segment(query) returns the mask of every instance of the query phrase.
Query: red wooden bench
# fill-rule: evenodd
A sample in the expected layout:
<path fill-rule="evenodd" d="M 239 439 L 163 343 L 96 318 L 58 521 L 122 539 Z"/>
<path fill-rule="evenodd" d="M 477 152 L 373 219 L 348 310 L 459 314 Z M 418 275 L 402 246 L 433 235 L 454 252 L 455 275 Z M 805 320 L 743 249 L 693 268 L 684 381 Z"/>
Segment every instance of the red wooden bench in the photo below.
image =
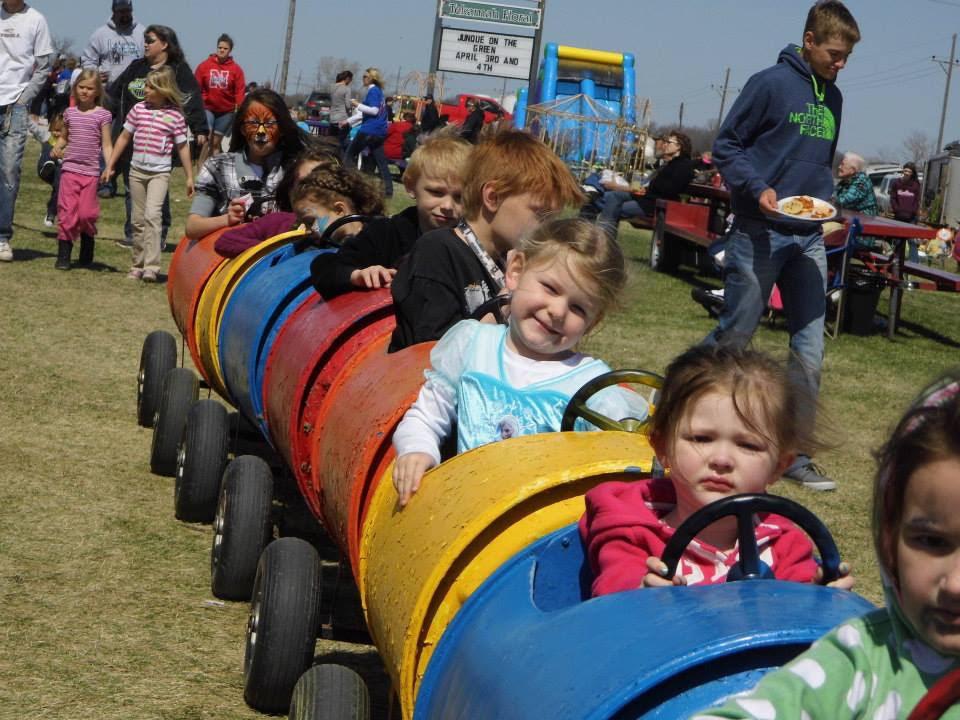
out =
<path fill-rule="evenodd" d="M 682 202 L 661 199 L 657 201 L 650 250 L 650 265 L 653 270 L 663 272 L 674 272 L 681 261 L 683 249 L 677 239 L 704 249 L 710 246 L 720 238 L 720 234 L 713 230 L 716 215 L 712 206 L 704 203 Z"/>

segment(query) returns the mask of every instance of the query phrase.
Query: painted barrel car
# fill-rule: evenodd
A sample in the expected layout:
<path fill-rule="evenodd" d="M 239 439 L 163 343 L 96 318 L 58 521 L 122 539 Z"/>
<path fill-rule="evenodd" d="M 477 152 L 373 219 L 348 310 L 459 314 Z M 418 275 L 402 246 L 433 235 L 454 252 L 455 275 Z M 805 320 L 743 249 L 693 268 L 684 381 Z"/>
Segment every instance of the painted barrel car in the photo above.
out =
<path fill-rule="evenodd" d="M 591 599 L 589 570 L 575 523 L 583 511 L 583 493 L 601 482 L 649 477 L 655 459 L 646 437 L 635 422 L 588 418 L 604 432 L 564 432 L 512 438 L 451 457 L 428 474 L 415 498 L 401 511 L 392 484 L 392 433 L 419 391 L 432 344 L 417 345 L 389 355 L 385 350 L 395 323 L 388 291 L 354 292 L 325 301 L 310 289 L 309 264 L 316 252 L 330 252 L 294 230 L 226 261 L 211 250 L 217 235 L 179 245 L 171 265 L 168 293 L 172 312 L 200 374 L 274 450 L 310 513 L 342 550 L 358 586 L 369 632 L 392 680 L 403 718 L 675 718 L 751 686 L 765 671 L 783 664 L 836 624 L 873 607 L 857 595 L 824 587 L 753 579 L 710 587 L 639 590 Z M 255 709 L 303 718 L 363 717 L 368 707 L 362 681 L 349 669 L 313 664 L 322 583 L 316 549 L 297 537 L 272 538 L 269 503 L 250 494 L 270 492 L 246 458 L 235 458 L 218 480 L 212 562 L 214 589 L 232 587 L 223 597 L 251 597 L 245 657 L 245 698 Z M 144 345 L 139 388 L 159 400 L 155 423 L 168 403 L 167 375 L 158 391 L 156 374 L 170 362 L 151 359 L 159 344 L 150 335 Z M 204 451 L 183 443 L 212 434 L 192 432 L 193 408 L 182 431 L 178 463 Z M 828 566 L 840 560 L 815 518 L 809 528 Z M 745 527 L 767 498 L 733 509 Z M 177 469 L 178 492 L 190 497 L 190 474 Z M 746 579 L 760 575 L 745 551 Z M 588 413 L 579 392 L 570 412 Z"/>

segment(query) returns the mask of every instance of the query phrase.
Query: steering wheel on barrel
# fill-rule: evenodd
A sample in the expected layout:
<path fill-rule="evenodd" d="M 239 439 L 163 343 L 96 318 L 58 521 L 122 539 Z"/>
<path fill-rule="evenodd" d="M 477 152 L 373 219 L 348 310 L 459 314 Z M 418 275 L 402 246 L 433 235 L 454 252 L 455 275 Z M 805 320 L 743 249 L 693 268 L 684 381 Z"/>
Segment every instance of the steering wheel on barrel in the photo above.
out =
<path fill-rule="evenodd" d="M 507 319 L 502 310 L 509 305 L 512 296 L 508 294 L 497 295 L 478 306 L 470 315 L 468 319 L 476 320 L 480 321 L 489 314 L 493 314 L 497 324 L 507 324 Z"/>
<path fill-rule="evenodd" d="M 771 569 L 761 561 L 754 529 L 753 516 L 759 513 L 774 513 L 792 521 L 810 537 L 819 552 L 822 565 L 822 584 L 826 584 L 840 577 L 840 555 L 832 535 L 823 523 L 810 511 L 794 501 L 782 497 L 764 494 L 742 494 L 720 499 L 702 508 L 691 515 L 678 527 L 664 549 L 661 559 L 668 569 L 664 576 L 667 580 L 673 578 L 684 550 L 701 531 L 721 518 L 736 516 L 739 553 L 737 565 L 728 572 L 727 581 L 774 579 Z"/>
<path fill-rule="evenodd" d="M 310 247 L 325 248 L 334 247 L 339 249 L 343 243 L 332 236 L 334 232 L 345 225 L 355 222 L 369 223 L 374 217 L 365 215 L 351 214 L 338 219 L 328 224 L 320 235 L 310 231 L 298 239 L 294 240 L 292 244 L 296 253 L 300 253 Z"/>
<path fill-rule="evenodd" d="M 595 377 L 578 390 L 569 401 L 561 421 L 561 432 L 572 431 L 578 418 L 582 419 L 603 430 L 646 433 L 652 418 L 655 402 L 650 404 L 651 411 L 646 419 L 629 418 L 617 419 L 611 418 L 587 406 L 588 400 L 605 388 L 626 383 L 643 385 L 659 390 L 663 383 L 663 377 L 652 372 L 637 370 L 615 370 Z"/>

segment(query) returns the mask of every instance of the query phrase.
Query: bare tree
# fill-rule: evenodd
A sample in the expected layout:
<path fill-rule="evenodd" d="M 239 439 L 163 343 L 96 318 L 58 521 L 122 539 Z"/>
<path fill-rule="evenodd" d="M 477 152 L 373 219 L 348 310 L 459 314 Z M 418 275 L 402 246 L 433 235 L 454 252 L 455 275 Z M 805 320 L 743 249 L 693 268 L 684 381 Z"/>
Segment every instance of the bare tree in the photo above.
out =
<path fill-rule="evenodd" d="M 322 90 L 329 90 L 330 86 L 335 82 L 336 75 L 341 71 L 348 70 L 353 73 L 355 78 L 359 80 L 361 73 L 360 63 L 343 58 L 328 56 L 324 56 L 319 59 L 316 67 L 315 84 L 315 89 Z"/>
<path fill-rule="evenodd" d="M 914 130 L 903 140 L 903 156 L 906 161 L 911 161 L 915 163 L 917 167 L 922 169 L 929 158 L 936 154 L 937 150 L 935 141 L 923 131 Z"/>
<path fill-rule="evenodd" d="M 55 57 L 63 56 L 65 57 L 73 54 L 73 38 L 54 35 L 52 38 L 52 44 Z"/>

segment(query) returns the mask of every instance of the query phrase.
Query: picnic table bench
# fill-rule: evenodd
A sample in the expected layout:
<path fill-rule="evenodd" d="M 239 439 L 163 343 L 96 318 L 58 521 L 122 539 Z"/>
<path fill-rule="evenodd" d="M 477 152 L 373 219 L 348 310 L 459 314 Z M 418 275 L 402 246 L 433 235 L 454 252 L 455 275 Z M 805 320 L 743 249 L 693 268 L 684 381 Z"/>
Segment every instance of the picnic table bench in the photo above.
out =
<path fill-rule="evenodd" d="M 706 250 L 722 239 L 725 218 L 729 208 L 729 192 L 708 185 L 691 184 L 686 189 L 687 201 L 658 200 L 653 221 L 643 218 L 646 224 L 631 220 L 635 227 L 649 227 L 653 230 L 650 254 L 650 266 L 656 271 L 673 273 L 684 258 L 685 251 L 694 250 L 700 266 Z M 860 249 L 853 255 L 883 274 L 890 289 L 887 335 L 890 340 L 894 338 L 899 320 L 904 288 L 908 286 L 906 276 L 920 278 L 920 282 L 911 282 L 909 288 L 960 293 L 960 274 L 905 260 L 907 241 L 911 239 L 925 240 L 935 236 L 936 230 L 930 227 L 910 224 L 879 216 L 868 216 L 844 210 L 838 220 L 849 230 L 854 219 L 859 220 L 862 235 L 882 238 L 893 244 L 893 252 L 887 256 Z M 828 240 L 840 247 L 846 244 L 846 233 L 836 233 Z M 841 266 L 840 287 L 845 287 L 846 261 Z"/>

